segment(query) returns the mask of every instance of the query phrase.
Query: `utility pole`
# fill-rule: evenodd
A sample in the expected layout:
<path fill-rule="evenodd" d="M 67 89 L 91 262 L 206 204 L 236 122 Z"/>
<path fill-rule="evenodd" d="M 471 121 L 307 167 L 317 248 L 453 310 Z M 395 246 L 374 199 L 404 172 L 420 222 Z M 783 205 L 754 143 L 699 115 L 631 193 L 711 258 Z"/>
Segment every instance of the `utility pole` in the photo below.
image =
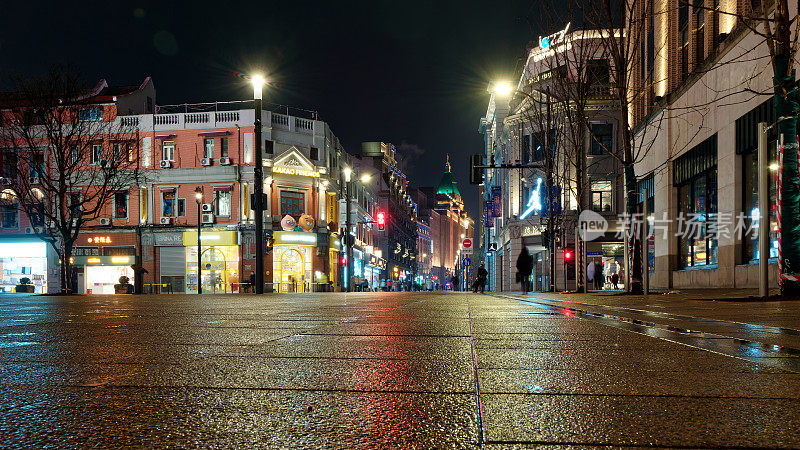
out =
<path fill-rule="evenodd" d="M 254 171 L 255 197 L 254 201 L 255 223 L 255 250 L 256 255 L 255 268 L 255 294 L 263 294 L 264 288 L 264 257 L 263 206 L 263 169 L 262 146 L 262 91 L 263 79 L 260 77 L 253 77 L 255 118 L 254 125 L 255 151 L 255 166 Z"/>

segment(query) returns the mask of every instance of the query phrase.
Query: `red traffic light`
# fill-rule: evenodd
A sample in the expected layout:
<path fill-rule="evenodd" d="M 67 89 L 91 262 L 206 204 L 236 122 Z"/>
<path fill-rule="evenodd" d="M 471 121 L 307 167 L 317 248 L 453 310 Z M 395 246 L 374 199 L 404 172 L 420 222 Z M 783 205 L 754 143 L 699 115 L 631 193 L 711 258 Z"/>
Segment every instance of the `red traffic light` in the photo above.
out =
<path fill-rule="evenodd" d="M 385 230 L 386 220 L 386 213 L 383 211 L 379 211 L 376 213 L 376 217 L 377 227 L 379 231 L 383 231 Z"/>
<path fill-rule="evenodd" d="M 564 259 L 568 261 L 569 261 L 572 259 L 573 255 L 571 251 L 568 250 L 564 252 Z"/>
<path fill-rule="evenodd" d="M 340 261 L 340 265 L 345 266 L 347 263 L 347 259 L 346 257 L 342 257 Z"/>

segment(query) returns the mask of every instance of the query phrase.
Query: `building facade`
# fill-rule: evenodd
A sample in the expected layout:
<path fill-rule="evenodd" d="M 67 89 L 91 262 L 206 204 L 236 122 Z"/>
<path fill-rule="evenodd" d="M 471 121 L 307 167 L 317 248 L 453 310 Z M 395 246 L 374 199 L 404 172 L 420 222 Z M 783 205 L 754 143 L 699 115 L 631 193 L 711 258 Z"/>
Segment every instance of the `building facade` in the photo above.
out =
<path fill-rule="evenodd" d="M 737 2 L 681 2 L 670 0 L 657 0 L 646 10 L 638 9 L 637 16 L 645 22 L 643 41 L 650 43 L 646 51 L 639 54 L 633 89 L 641 94 L 633 104 L 631 115 L 636 128 L 635 140 L 640 144 L 650 142 L 643 157 L 636 165 L 636 174 L 641 184 L 650 186 L 654 194 L 652 211 L 657 229 L 653 241 L 650 282 L 652 287 L 663 289 L 697 287 L 756 287 L 758 279 L 758 216 L 769 213 L 770 285 L 776 286 L 778 245 L 777 238 L 777 136 L 772 132 L 768 139 L 770 166 L 769 212 L 759 211 L 757 180 L 757 124 L 762 121 L 772 126 L 776 120 L 772 103 L 773 73 L 768 50 L 763 37 L 751 31 L 743 20 L 756 14 L 761 3 Z M 790 16 L 796 19 L 797 5 L 790 2 Z"/>

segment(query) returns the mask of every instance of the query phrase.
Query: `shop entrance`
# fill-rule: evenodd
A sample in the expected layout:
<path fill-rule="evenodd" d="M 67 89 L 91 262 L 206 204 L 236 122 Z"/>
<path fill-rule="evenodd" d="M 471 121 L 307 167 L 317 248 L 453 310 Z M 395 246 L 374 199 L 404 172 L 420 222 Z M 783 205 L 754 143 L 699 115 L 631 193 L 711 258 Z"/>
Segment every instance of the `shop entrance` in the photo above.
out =
<path fill-rule="evenodd" d="M 304 276 L 305 270 L 305 263 L 304 258 L 301 252 L 295 249 L 287 249 L 281 257 L 280 264 L 281 275 L 280 276 L 280 292 L 286 293 L 291 292 L 304 292 L 305 288 Z"/>
<path fill-rule="evenodd" d="M 203 265 L 201 273 L 201 279 L 203 292 L 209 293 L 225 292 L 229 292 L 226 267 L 227 261 L 224 253 L 220 250 L 214 247 L 208 247 L 203 250 L 201 254 L 201 261 Z"/>
<path fill-rule="evenodd" d="M 115 290 L 114 285 L 119 283 L 119 277 L 126 276 L 132 282 L 134 274 L 130 266 L 91 266 L 87 265 L 84 270 L 85 293 L 90 294 L 114 294 Z"/>

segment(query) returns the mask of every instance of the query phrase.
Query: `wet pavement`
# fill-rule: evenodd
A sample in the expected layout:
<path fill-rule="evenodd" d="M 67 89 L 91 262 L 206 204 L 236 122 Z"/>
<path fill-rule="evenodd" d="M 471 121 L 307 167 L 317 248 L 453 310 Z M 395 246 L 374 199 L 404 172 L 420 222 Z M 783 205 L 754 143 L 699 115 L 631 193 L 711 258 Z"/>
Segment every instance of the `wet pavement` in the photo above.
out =
<path fill-rule="evenodd" d="M 161 446 L 190 447 L 272 446 L 277 447 L 492 447 L 553 446 L 800 447 L 800 333 L 787 317 L 779 323 L 742 323 L 735 314 L 706 317 L 645 304 L 602 303 L 596 299 L 547 296 L 391 293 L 201 296 L 80 296 L 74 297 L 0 296 L 0 440 L 9 447 Z"/>

